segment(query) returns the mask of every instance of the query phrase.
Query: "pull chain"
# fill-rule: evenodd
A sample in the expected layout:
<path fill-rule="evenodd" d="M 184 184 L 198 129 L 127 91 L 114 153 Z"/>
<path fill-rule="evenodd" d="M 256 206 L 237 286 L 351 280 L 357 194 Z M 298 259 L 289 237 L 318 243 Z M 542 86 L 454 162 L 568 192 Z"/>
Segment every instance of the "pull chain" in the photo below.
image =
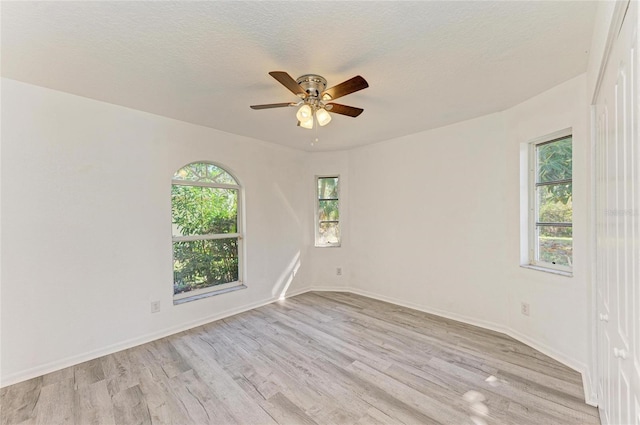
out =
<path fill-rule="evenodd" d="M 314 127 L 315 133 L 315 139 L 311 142 L 311 146 L 315 146 L 315 143 L 318 143 L 319 139 L 318 138 L 318 130 L 319 125 L 314 113 L 314 119 L 315 123 Z"/>

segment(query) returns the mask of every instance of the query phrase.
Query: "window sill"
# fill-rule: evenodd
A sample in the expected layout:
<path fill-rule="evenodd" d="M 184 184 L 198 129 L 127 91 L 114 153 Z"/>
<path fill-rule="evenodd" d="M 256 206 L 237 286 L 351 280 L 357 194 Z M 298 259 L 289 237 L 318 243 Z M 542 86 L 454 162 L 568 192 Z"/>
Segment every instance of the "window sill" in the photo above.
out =
<path fill-rule="evenodd" d="M 201 294 L 196 295 L 189 297 L 173 300 L 173 305 L 178 305 L 197 300 L 235 291 L 248 288 L 243 283 L 239 285 L 233 287 L 215 290 Z"/>
<path fill-rule="evenodd" d="M 537 266 L 529 264 L 522 264 L 524 265 L 520 265 L 520 267 L 533 270 L 554 274 L 567 277 L 572 277 L 573 273 L 569 271 L 565 271 L 547 268 L 545 267 Z"/>

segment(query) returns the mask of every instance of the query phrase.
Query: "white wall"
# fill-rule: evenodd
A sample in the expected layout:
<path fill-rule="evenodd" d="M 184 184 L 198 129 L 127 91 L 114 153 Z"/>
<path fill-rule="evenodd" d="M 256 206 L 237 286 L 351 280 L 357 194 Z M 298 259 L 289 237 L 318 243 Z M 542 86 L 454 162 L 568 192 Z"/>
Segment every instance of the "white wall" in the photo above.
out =
<path fill-rule="evenodd" d="M 302 289 L 306 267 L 306 246 L 310 243 L 312 210 L 308 201 L 309 185 L 299 177 L 305 173 L 306 154 L 262 142 L 125 108 L 9 80 L 2 79 L 2 193 L 1 380 L 3 385 L 56 369 L 202 323 L 237 310 L 246 309 L 277 298 L 290 281 L 289 292 Z M 191 161 L 212 160 L 229 168 L 245 188 L 247 265 L 245 279 L 248 289 L 176 306 L 172 305 L 170 182 L 174 171 Z M 150 314 L 150 300 L 160 299 L 162 312 Z M 292 275 L 299 262 L 301 267 Z"/>
<path fill-rule="evenodd" d="M 2 80 L 2 264 L 1 277 L 2 385 L 7 384 L 167 334 L 278 298 L 286 287 L 290 294 L 310 288 L 351 290 L 510 333 L 581 371 L 587 360 L 587 327 L 588 301 L 586 148 L 587 141 L 586 76 L 577 77 L 509 110 L 445 127 L 343 152 L 307 153 L 9 80 Z M 174 171 L 188 162 L 210 159 L 228 167 L 240 180 L 246 191 L 247 270 L 245 279 L 249 289 L 173 307 L 171 289 L 170 180 Z M 520 268 L 519 147 L 522 142 L 568 127 L 574 128 L 575 276 L 569 278 Z M 342 248 L 313 248 L 314 174 L 341 174 Z M 519 312 L 521 300 L 531 304 L 531 317 L 522 317 Z M 161 299 L 162 312 L 150 314 L 149 301 Z M 342 267 L 345 275 L 336 277 L 335 267 Z"/>
<path fill-rule="evenodd" d="M 305 178 L 306 183 L 309 189 L 309 202 L 315 209 L 315 176 L 324 175 L 339 175 L 341 246 L 337 247 L 315 247 L 312 239 L 309 249 L 309 266 L 307 275 L 310 286 L 319 289 L 328 289 L 343 290 L 349 287 L 350 279 L 350 253 L 352 242 L 349 225 L 350 219 L 350 203 L 351 195 L 349 183 L 349 172 L 347 151 L 336 151 L 334 152 L 320 152 L 312 154 L 309 159 L 309 164 Z M 342 268 L 343 275 L 339 276 L 335 273 L 338 267 Z"/>
<path fill-rule="evenodd" d="M 431 310 L 464 316 L 489 325 L 505 323 L 506 294 L 502 283 L 496 279 L 496 271 L 505 269 L 506 195 L 503 190 L 506 162 L 504 151 L 504 123 L 500 113 L 350 151 L 352 262 L 352 285 L 355 289 Z"/>
<path fill-rule="evenodd" d="M 588 225 L 589 197 L 588 150 L 590 143 L 590 135 L 588 129 L 588 102 L 586 96 L 586 76 L 582 75 L 543 93 L 505 112 L 506 132 L 507 178 L 506 194 L 508 215 L 506 224 L 508 229 L 507 269 L 502 282 L 509 295 L 509 327 L 516 333 L 533 341 L 580 370 L 585 370 L 588 358 L 587 339 L 588 332 L 587 313 L 589 309 L 588 293 L 590 285 L 588 245 L 590 230 Z M 574 224 L 573 277 L 569 278 L 519 267 L 519 202 L 517 198 L 520 190 L 517 178 L 520 172 L 518 161 L 520 145 L 533 139 L 570 127 L 573 131 L 573 218 Z M 528 302 L 531 307 L 531 317 L 523 316 L 520 312 L 520 301 Z"/>
<path fill-rule="evenodd" d="M 583 74 L 507 111 L 349 151 L 351 260 L 351 287 L 354 291 L 507 332 L 579 370 L 585 371 L 587 362 L 588 266 L 587 244 L 588 234 L 587 115 L 586 78 Z M 520 143 L 569 127 L 574 129 L 574 277 L 564 277 L 520 267 Z M 520 302 L 530 303 L 531 315 L 527 318 L 520 313 Z"/>

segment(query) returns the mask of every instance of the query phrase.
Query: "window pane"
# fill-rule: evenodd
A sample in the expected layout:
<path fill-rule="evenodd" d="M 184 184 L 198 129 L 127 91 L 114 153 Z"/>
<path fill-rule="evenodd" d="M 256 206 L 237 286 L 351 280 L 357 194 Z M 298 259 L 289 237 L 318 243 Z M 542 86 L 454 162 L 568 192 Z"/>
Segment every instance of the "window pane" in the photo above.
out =
<path fill-rule="evenodd" d="M 572 178 L 572 138 L 568 137 L 555 142 L 537 146 L 538 175 L 537 182 L 548 182 Z"/>
<path fill-rule="evenodd" d="M 234 189 L 228 189 L 194 186 L 172 185 L 172 212 L 173 236 L 184 236 L 210 234 L 237 233 L 237 221 L 238 191 Z"/>
<path fill-rule="evenodd" d="M 321 245 L 332 244 L 339 244 L 340 238 L 339 223 L 319 223 L 319 240 L 316 242 Z"/>
<path fill-rule="evenodd" d="M 338 177 L 329 177 L 327 178 L 318 178 L 318 195 L 319 199 L 333 199 L 338 198 Z"/>
<path fill-rule="evenodd" d="M 549 263 L 565 266 L 572 266 L 572 227 L 538 226 L 537 230 L 538 242 L 538 260 Z"/>
<path fill-rule="evenodd" d="M 325 201 L 319 200 L 319 207 L 318 216 L 320 221 L 335 221 L 339 220 L 338 200 L 332 201 Z"/>
<path fill-rule="evenodd" d="M 212 164 L 204 163 L 193 163 L 184 167 L 174 174 L 173 179 L 176 180 L 195 181 L 200 182 L 230 184 L 237 185 L 237 183 L 232 176 L 222 169 Z"/>
<path fill-rule="evenodd" d="M 207 164 L 207 181 L 224 184 L 231 184 L 235 185 L 237 183 L 227 172 L 212 164 Z"/>
<path fill-rule="evenodd" d="M 174 268 L 174 294 L 205 288 L 238 280 L 238 238 L 226 238 L 224 239 L 191 241 L 187 242 L 173 242 Z"/>
<path fill-rule="evenodd" d="M 555 223 L 572 223 L 572 184 L 560 184 L 556 185 L 539 186 L 537 189 L 538 193 L 538 222 Z"/>

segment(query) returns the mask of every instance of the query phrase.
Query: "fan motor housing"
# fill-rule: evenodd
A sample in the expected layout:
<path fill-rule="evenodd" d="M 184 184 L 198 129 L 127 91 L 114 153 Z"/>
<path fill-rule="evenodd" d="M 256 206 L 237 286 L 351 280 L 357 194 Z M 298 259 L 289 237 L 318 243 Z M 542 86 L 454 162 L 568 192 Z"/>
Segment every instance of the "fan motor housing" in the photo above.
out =
<path fill-rule="evenodd" d="M 311 97 L 319 97 L 322 92 L 326 89 L 327 83 L 326 79 L 321 76 L 313 74 L 306 74 L 299 77 L 296 81 L 307 93 Z"/>

